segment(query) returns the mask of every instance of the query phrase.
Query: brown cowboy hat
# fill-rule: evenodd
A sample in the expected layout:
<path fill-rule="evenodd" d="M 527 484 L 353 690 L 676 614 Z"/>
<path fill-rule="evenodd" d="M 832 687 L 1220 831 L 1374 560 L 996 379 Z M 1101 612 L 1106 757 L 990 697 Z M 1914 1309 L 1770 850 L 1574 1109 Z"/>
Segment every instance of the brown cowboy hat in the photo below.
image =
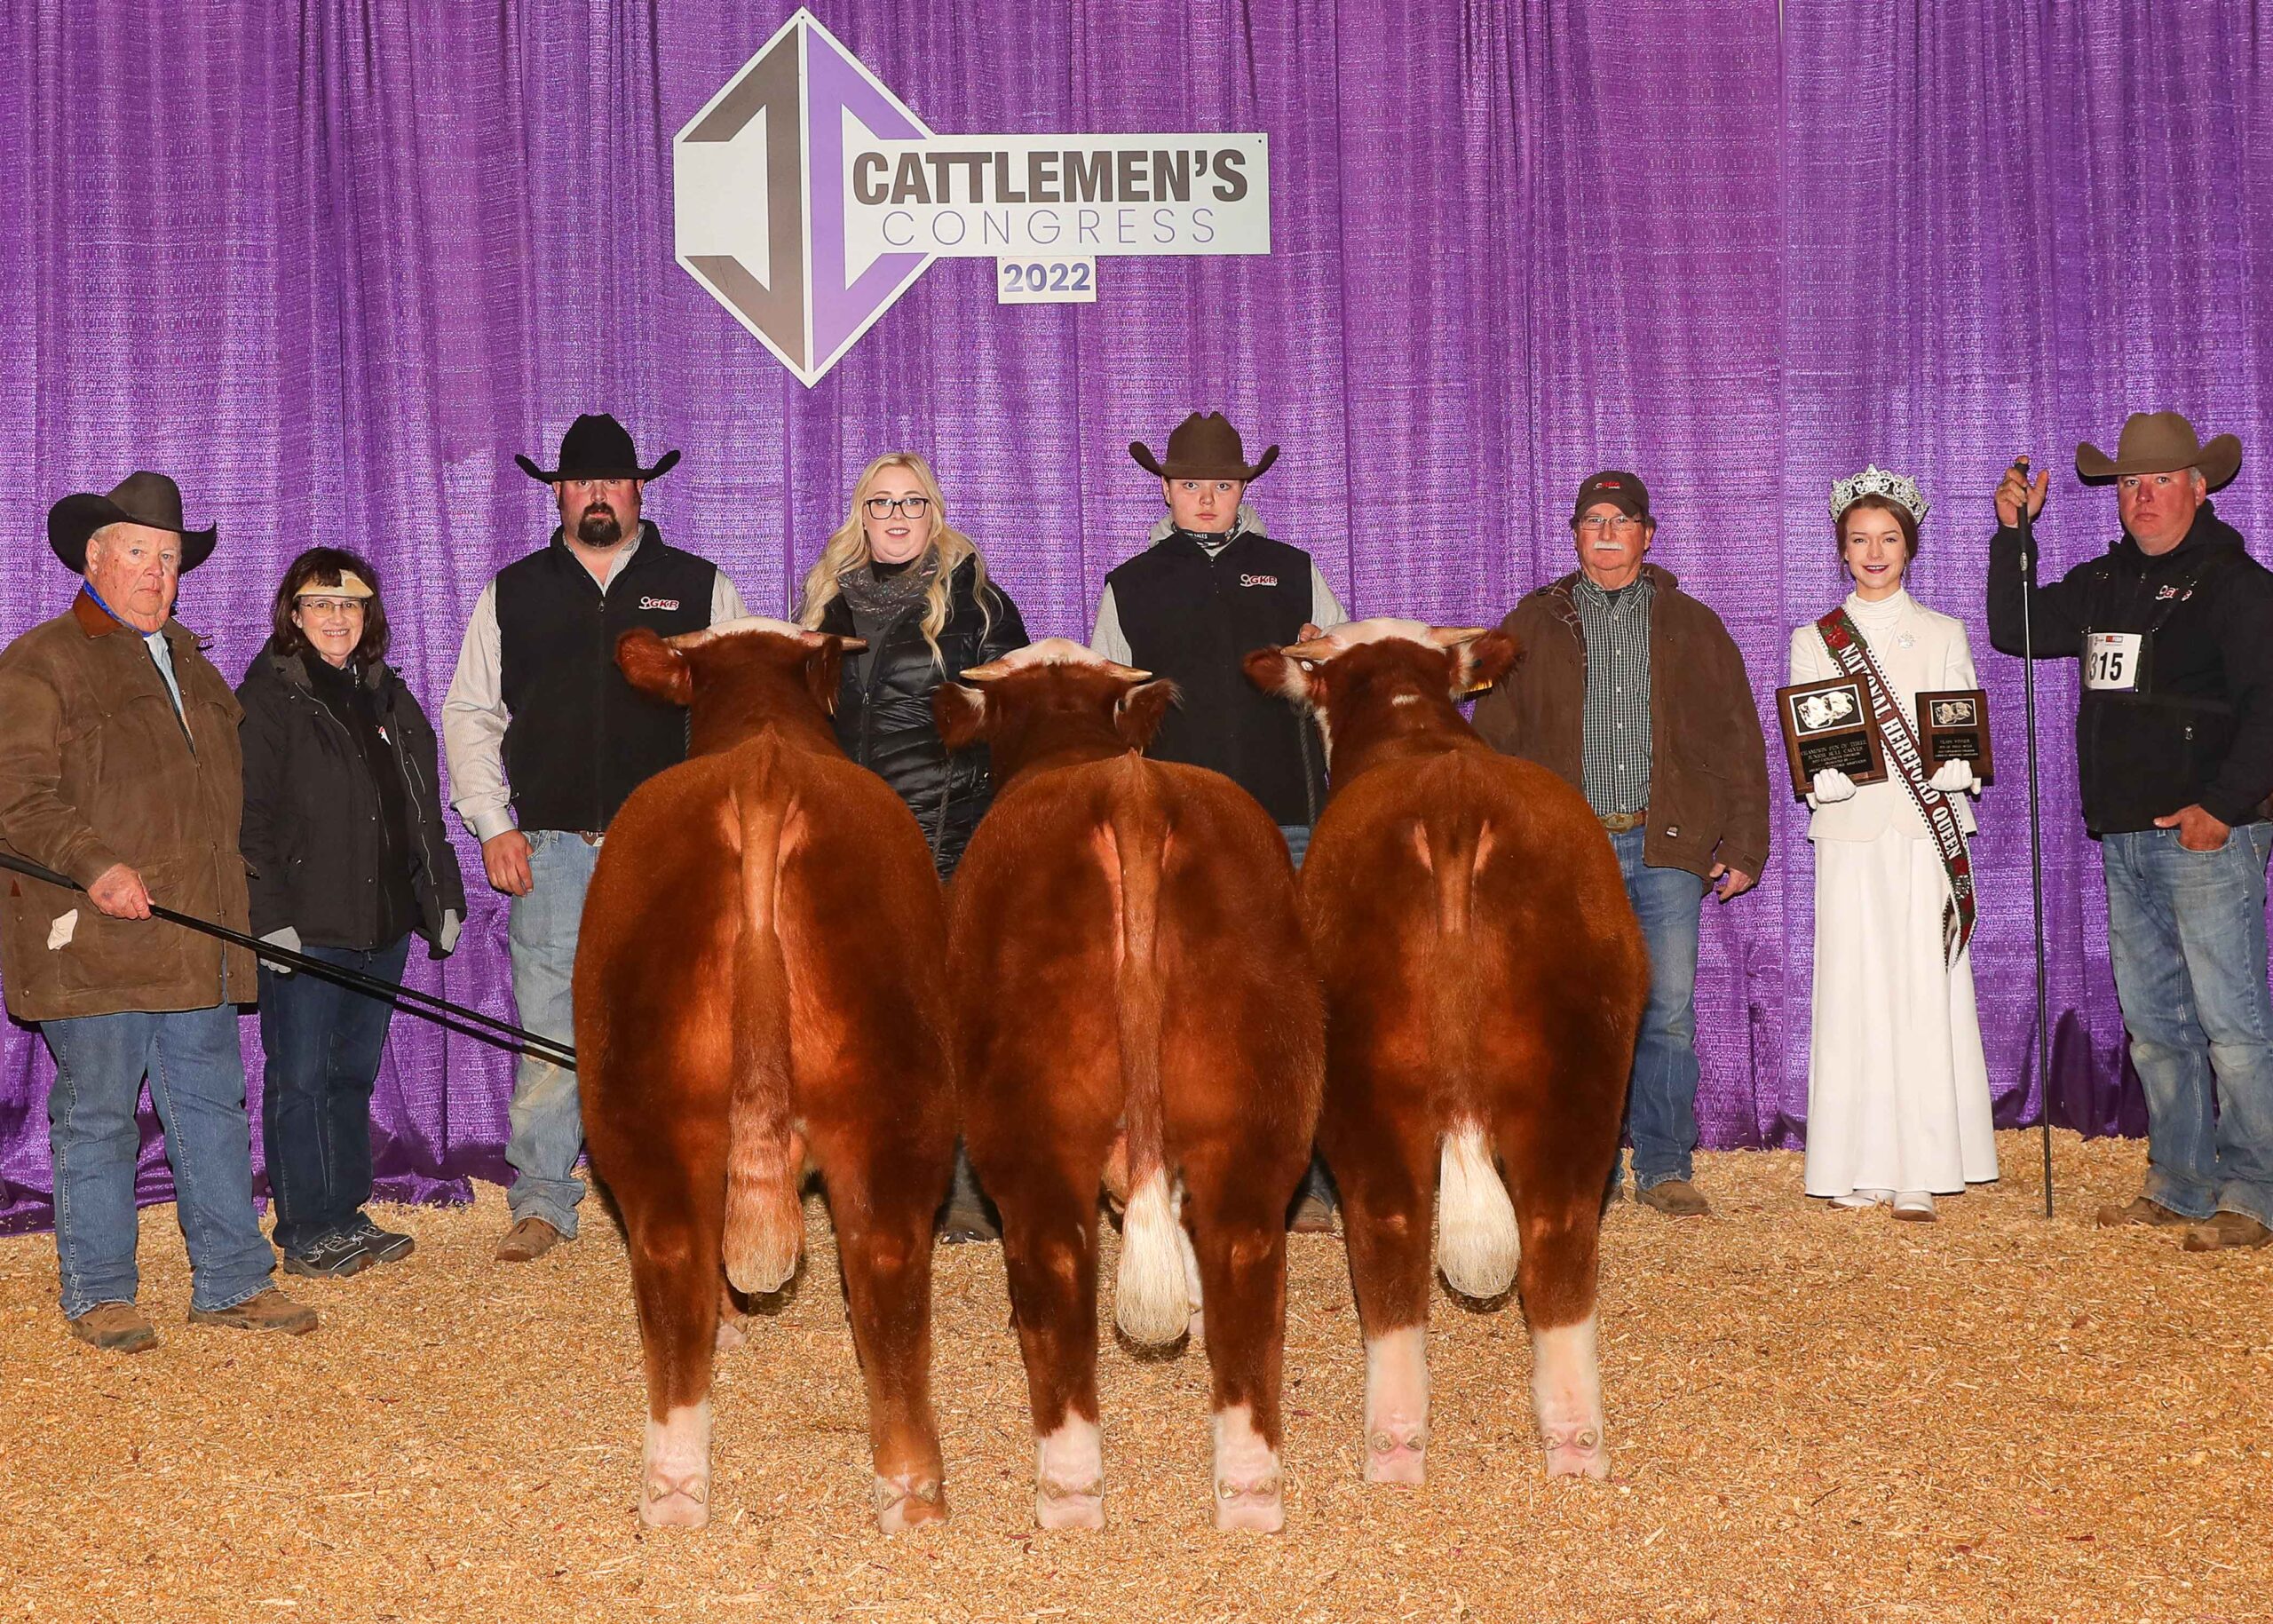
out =
<path fill-rule="evenodd" d="M 2101 481 L 2126 474 L 2169 471 L 2183 468 L 2199 468 L 2208 489 L 2214 492 L 2233 479 L 2242 457 L 2241 441 L 2232 433 L 2222 434 L 2204 445 L 2190 422 L 2179 412 L 2131 413 L 2122 430 L 2116 456 L 2112 458 L 2088 441 L 2079 444 L 2075 463 L 2080 479 Z"/>
<path fill-rule="evenodd" d="M 59 559 L 75 574 L 85 574 L 87 542 L 98 529 L 114 523 L 134 523 L 181 535 L 180 574 L 187 574 L 211 555 L 216 541 L 216 529 L 189 530 L 183 524 L 181 494 L 174 479 L 159 473 L 139 470 L 105 494 L 76 493 L 63 497 L 51 506 L 47 519 L 51 545 Z"/>
<path fill-rule="evenodd" d="M 1251 480 L 1264 473 L 1276 459 L 1279 448 L 1275 444 L 1268 448 L 1251 467 L 1245 463 L 1242 440 L 1236 428 L 1221 413 L 1200 414 L 1194 411 L 1168 437 L 1165 459 L 1157 458 L 1142 441 L 1131 441 L 1129 451 L 1138 464 L 1155 475 L 1170 479 L 1192 479 Z"/>

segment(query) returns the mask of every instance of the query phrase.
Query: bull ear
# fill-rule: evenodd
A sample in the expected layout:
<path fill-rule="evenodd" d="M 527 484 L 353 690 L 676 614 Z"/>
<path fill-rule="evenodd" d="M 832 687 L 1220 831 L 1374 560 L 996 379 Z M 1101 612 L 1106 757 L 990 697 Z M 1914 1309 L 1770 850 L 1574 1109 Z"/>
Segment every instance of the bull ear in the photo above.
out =
<path fill-rule="evenodd" d="M 1503 630 L 1487 630 L 1458 646 L 1455 692 L 1460 694 L 1473 693 L 1492 686 L 1505 677 L 1519 661 L 1522 650 L 1516 638 Z"/>
<path fill-rule="evenodd" d="M 682 707 L 692 703 L 692 672 L 685 654 L 647 627 L 635 627 L 620 636 L 615 647 L 616 664 L 634 688 Z"/>
<path fill-rule="evenodd" d="M 1168 708 L 1179 696 L 1176 685 L 1167 678 L 1151 680 L 1124 691 L 1116 703 L 1113 720 L 1116 733 L 1132 749 L 1140 751 L 1149 746 Z"/>
<path fill-rule="evenodd" d="M 1267 647 L 1250 652 L 1244 659 L 1241 665 L 1250 682 L 1261 690 L 1300 702 L 1309 702 L 1312 700 L 1315 663 L 1300 658 L 1290 648 Z"/>
<path fill-rule="evenodd" d="M 944 746 L 952 752 L 967 749 L 986 737 L 988 704 L 984 690 L 955 680 L 942 683 L 934 692 L 932 704 L 934 721 Z"/>
<path fill-rule="evenodd" d="M 834 717 L 841 691 L 842 656 L 848 652 L 856 652 L 868 646 L 863 639 L 807 632 L 802 640 L 807 647 L 804 668 L 810 693 L 824 714 Z"/>

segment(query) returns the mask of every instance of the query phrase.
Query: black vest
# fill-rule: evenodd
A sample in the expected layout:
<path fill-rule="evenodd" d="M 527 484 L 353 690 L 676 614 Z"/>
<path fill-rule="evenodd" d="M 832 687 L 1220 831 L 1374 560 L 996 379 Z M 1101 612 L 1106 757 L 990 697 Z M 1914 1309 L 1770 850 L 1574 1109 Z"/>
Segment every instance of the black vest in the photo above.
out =
<path fill-rule="evenodd" d="M 1174 533 L 1108 574 L 1116 613 L 1136 665 L 1179 684 L 1183 702 L 1169 710 L 1147 755 L 1158 759 L 1187 763 L 1223 772 L 1253 795 L 1281 826 L 1312 824 L 1325 799 L 1324 749 L 1309 717 L 1279 695 L 1263 693 L 1249 682 L 1239 663 L 1252 649 L 1295 642 L 1312 609 L 1311 560 L 1305 551 L 1252 532 L 1239 534 L 1211 558 L 1198 543 Z"/>
<path fill-rule="evenodd" d="M 502 753 L 519 821 L 525 829 L 603 831 L 629 794 L 646 779 L 686 756 L 687 710 L 634 690 L 614 664 L 614 645 L 622 632 L 643 625 L 667 638 L 709 625 L 716 568 L 709 561 L 665 545 L 653 525 L 644 521 L 638 547 L 604 592 L 555 530 L 550 547 L 506 566 L 496 577 L 495 602 L 500 634 L 502 698 L 511 716 Z"/>

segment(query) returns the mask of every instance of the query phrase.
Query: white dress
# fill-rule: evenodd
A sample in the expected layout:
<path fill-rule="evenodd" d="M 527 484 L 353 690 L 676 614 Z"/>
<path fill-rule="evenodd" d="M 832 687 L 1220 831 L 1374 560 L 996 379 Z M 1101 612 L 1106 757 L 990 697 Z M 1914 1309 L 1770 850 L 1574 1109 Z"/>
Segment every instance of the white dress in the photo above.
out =
<path fill-rule="evenodd" d="M 1809 826 L 1818 868 L 1805 1191 L 1827 1198 L 1864 1189 L 1951 1193 L 1998 1176 L 1989 1089 L 1968 951 L 1946 967 L 1941 931 L 1948 880 L 1925 820 L 1894 777 L 1858 788 L 1852 799 L 1817 809 Z M 1902 590 L 1873 605 L 1850 595 L 1843 606 L 1913 725 L 1917 692 L 1978 686 L 1962 622 L 1927 609 Z M 1790 682 L 1803 683 L 1841 673 L 1813 623 L 1794 630 Z M 1967 836 L 1975 827 L 1963 796 L 1956 807 Z"/>

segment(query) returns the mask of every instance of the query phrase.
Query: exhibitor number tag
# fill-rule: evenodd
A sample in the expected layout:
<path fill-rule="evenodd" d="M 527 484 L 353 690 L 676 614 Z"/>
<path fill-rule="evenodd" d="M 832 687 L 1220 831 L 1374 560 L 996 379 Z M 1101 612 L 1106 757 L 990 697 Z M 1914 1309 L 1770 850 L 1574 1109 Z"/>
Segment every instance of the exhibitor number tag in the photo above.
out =
<path fill-rule="evenodd" d="M 2087 630 L 2082 649 L 2082 679 L 2084 687 L 2093 691 L 2138 692 L 2142 680 L 2151 633 Z"/>

